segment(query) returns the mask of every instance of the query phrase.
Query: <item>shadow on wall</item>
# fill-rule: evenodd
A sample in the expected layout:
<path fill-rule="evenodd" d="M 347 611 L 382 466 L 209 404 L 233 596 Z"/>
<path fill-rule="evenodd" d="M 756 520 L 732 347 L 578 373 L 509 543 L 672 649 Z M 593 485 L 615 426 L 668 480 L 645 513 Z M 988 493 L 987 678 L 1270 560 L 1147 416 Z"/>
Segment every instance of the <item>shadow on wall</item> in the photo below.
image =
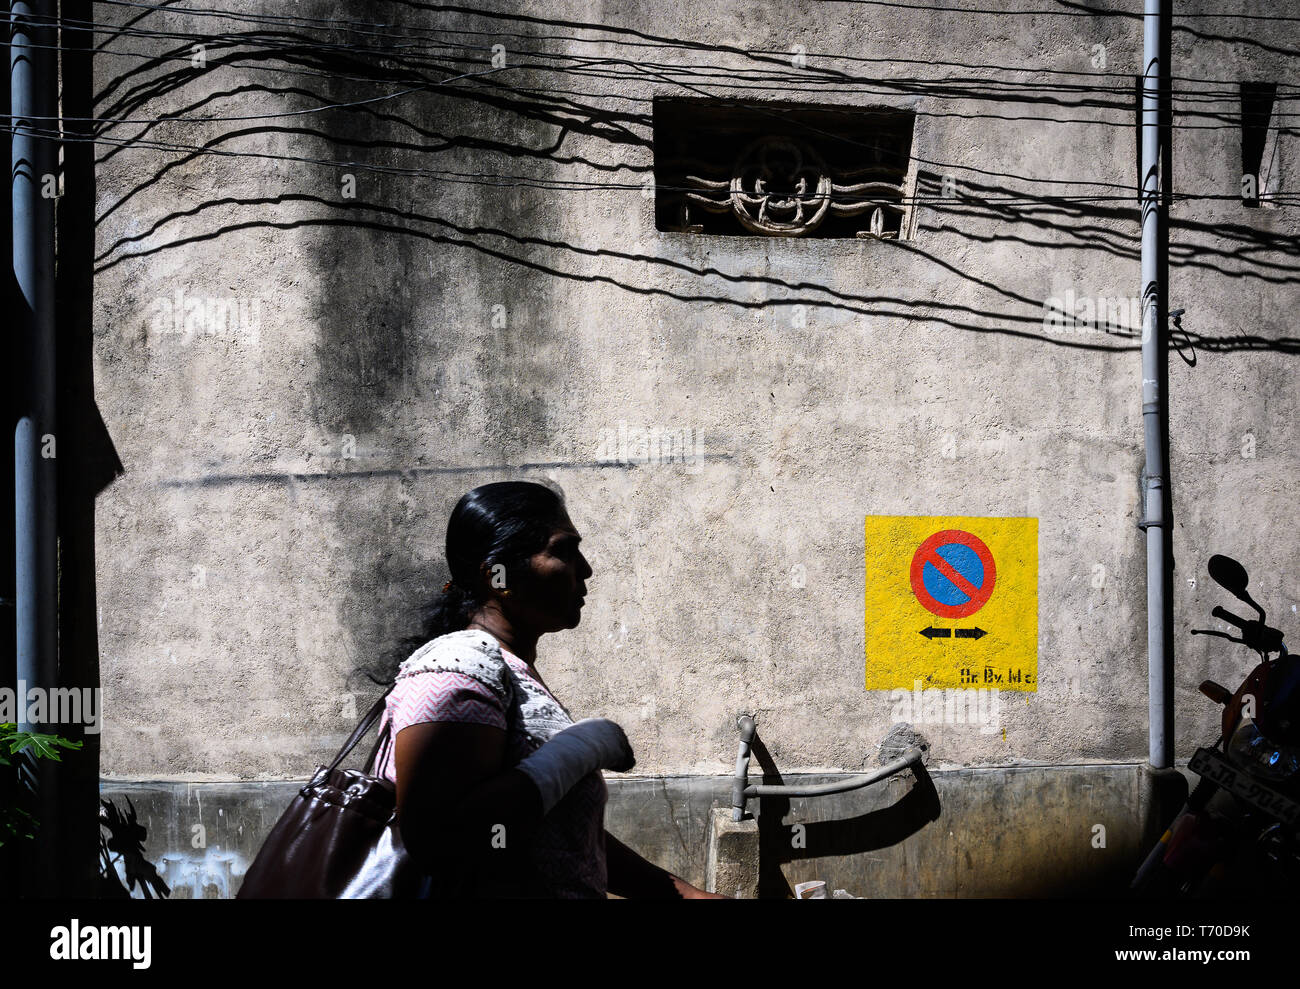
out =
<path fill-rule="evenodd" d="M 776 306 L 816 307 L 1090 352 L 1138 351 L 1137 332 L 1074 334 L 1044 330 L 1043 303 L 1005 282 L 967 271 L 910 240 L 891 244 L 931 271 L 934 281 L 965 282 L 995 302 L 982 308 L 940 299 L 925 291 L 879 294 L 835 289 L 811 280 L 735 273 L 706 262 L 573 242 L 483 223 L 454 209 L 430 208 L 446 198 L 414 191 L 458 188 L 467 182 L 484 196 L 535 198 L 560 195 L 566 184 L 562 169 L 594 169 L 633 197 L 653 172 L 651 164 L 625 164 L 628 151 L 645 161 L 652 150 L 652 113 L 581 90 L 581 76 L 630 73 L 635 86 L 668 79 L 676 95 L 711 97 L 709 76 L 688 65 L 655 77 L 646 67 L 587 65 L 553 91 L 512 85 L 509 71 L 443 84 L 444 80 L 484 69 L 490 56 L 492 30 L 530 32 L 521 47 L 545 47 L 539 36 L 582 29 L 647 49 L 664 48 L 743 60 L 748 80 L 815 98 L 815 88 L 797 89 L 787 58 L 595 23 L 482 12 L 466 7 L 407 3 L 381 5 L 440 28 L 484 31 L 466 48 L 426 43 L 400 48 L 362 34 L 344 46 L 290 26 L 227 31 L 227 20 L 205 41 L 211 60 L 258 80 L 188 99 L 186 90 L 217 77 L 195 72 L 189 62 L 193 38 L 161 42 L 156 58 L 110 80 L 95 96 L 93 114 L 104 119 L 156 116 L 155 100 L 177 98 L 167 112 L 188 117 L 246 113 L 236 108 L 258 102 L 315 106 L 371 99 L 378 83 L 387 92 L 426 86 L 434 104 L 421 117 L 399 111 L 403 101 L 387 100 L 287 120 L 231 121 L 224 132 L 195 144 L 162 139 L 176 131 L 147 123 L 128 139 L 101 128 L 98 164 L 103 167 L 134 145 L 174 150 L 174 158 L 115 197 L 96 221 L 115 234 L 93 258 L 86 252 L 85 278 L 107 276 L 129 261 L 220 243 L 235 250 L 241 235 L 315 229 L 316 269 L 329 274 L 314 320 L 319 334 L 307 400 L 312 425 L 331 435 L 378 431 L 395 420 L 403 406 L 428 407 L 436 390 L 452 424 L 471 421 L 469 401 L 445 387 L 447 380 L 420 380 L 420 366 L 438 366 L 464 351 L 458 318 L 465 284 L 452 280 L 453 265 L 437 265 L 423 299 L 410 293 L 409 272 L 421 268 L 430 248 L 483 275 L 482 282 L 502 281 L 501 271 L 531 278 L 529 306 L 540 318 L 521 321 L 521 330 L 484 335 L 477 343 L 484 401 L 492 421 L 483 425 L 486 443 L 503 450 L 503 461 L 551 440 L 550 413 L 544 396 L 492 372 L 538 346 L 559 345 L 566 331 L 541 318 L 548 298 L 586 285 L 746 313 Z M 995 240 L 1037 251 L 1063 250 L 1123 259 L 1136 267 L 1139 247 L 1134 187 L 1116 186 L 1108 203 L 1081 201 L 1044 191 L 1042 178 L 920 162 L 915 194 L 930 199 L 922 227 L 978 248 Z M 355 569 L 347 599 L 339 603 L 354 643 L 363 653 L 404 637 L 414 604 L 447 575 L 430 575 L 424 561 L 441 536 L 394 525 L 387 507 L 350 497 L 339 506 L 341 554 Z M 990 90 L 986 79 L 880 79 L 870 68 L 859 74 L 817 67 L 799 69 L 796 84 L 867 84 L 894 96 L 961 97 L 991 110 L 949 116 L 994 117 L 993 107 L 1013 103 L 1025 114 L 1048 108 L 1085 109 L 1099 124 L 1131 130 L 1135 124 L 1132 93 L 1005 85 Z M 264 165 L 280 157 L 313 159 L 332 194 L 222 195 L 151 215 L 148 192 L 169 177 L 249 148 L 282 144 L 265 152 Z M 1219 246 L 1171 244 L 1171 262 L 1194 274 L 1216 274 L 1278 287 L 1299 283 L 1300 244 L 1288 236 L 1246 225 L 1170 220 L 1181 241 L 1205 240 Z M 842 821 L 809 824 L 815 847 L 848 856 L 901 842 L 941 816 L 938 794 L 927 774 L 894 806 Z M 1199 332 L 1191 319 L 1174 340 L 1189 351 L 1300 354 L 1300 336 Z M 789 802 L 762 801 L 763 896 L 780 895 L 788 886 L 780 866 L 799 860 L 780 824 Z M 168 860 L 162 875 L 199 896 L 228 884 L 231 864 Z M 559 177 L 511 181 L 506 191 L 491 180 L 461 176 L 466 158 L 488 153 Z M 1285 50 L 1246 38 L 1229 38 L 1180 26 L 1174 32 L 1279 53 Z M 410 463 L 410 431 L 388 430 L 392 463 Z M 332 195 L 343 173 L 367 175 L 355 198 Z M 609 158 L 565 151 L 575 137 L 599 143 Z M 1024 68 L 998 65 L 960 65 L 1006 78 Z M 943 175 L 964 175 L 958 196 L 944 197 Z M 965 220 L 998 221 L 997 236 L 972 230 Z M 781 779 L 766 750 L 754 747 L 765 773 Z M 1211 110 L 1188 112 L 1211 124 L 1232 118 Z M 132 12 L 126 24 L 142 26 L 156 15 Z"/>
<path fill-rule="evenodd" d="M 388 29 L 367 26 L 325 42 L 309 20 L 232 31 L 237 21 L 203 21 L 208 59 L 254 80 L 188 99 L 185 91 L 214 77 L 191 66 L 192 36 L 157 39 L 157 56 L 108 81 L 95 96 L 95 116 L 147 120 L 159 99 L 177 99 L 170 115 L 238 114 L 260 96 L 277 108 L 287 98 L 309 106 L 372 102 L 289 118 L 231 121 L 224 132 L 193 145 L 171 141 L 164 124 L 145 124 L 129 139 L 102 127 L 99 165 L 111 162 L 134 146 L 171 148 L 176 157 L 129 188 L 98 217 L 106 228 L 138 213 L 93 259 L 98 276 L 123 263 L 251 232 L 314 228 L 336 234 L 317 243 L 317 270 L 330 273 L 317 312 L 318 343 L 308 402 L 312 423 L 327 435 L 362 434 L 392 422 L 400 410 L 438 392 L 449 423 L 471 423 L 469 402 L 442 380 L 420 380 L 419 366 L 440 369 L 468 345 L 457 318 L 474 285 L 448 281 L 453 265 L 433 265 L 424 299 L 412 296 L 409 277 L 433 246 L 494 285 L 515 272 L 532 277 L 526 304 L 538 318 L 565 283 L 607 285 L 620 291 L 742 311 L 801 305 L 1038 341 L 1050 347 L 1089 351 L 1137 350 L 1136 328 L 1082 335 L 1044 331 L 1043 301 L 960 267 L 909 240 L 891 244 L 932 269 L 935 279 L 964 280 L 1001 304 L 984 308 L 945 301 L 924 290 L 910 297 L 838 290 L 810 281 L 729 272 L 713 265 L 521 233 L 423 206 L 466 184 L 506 203 L 552 196 L 571 185 L 563 168 L 596 170 L 634 196 L 654 168 L 622 161 L 630 149 L 644 162 L 652 148 L 652 113 L 637 103 L 582 90 L 585 76 L 667 88 L 672 95 L 712 99 L 714 82 L 702 64 L 669 66 L 573 55 L 574 66 L 558 70 L 540 55 L 555 36 L 587 31 L 643 54 L 665 50 L 733 60 L 743 68 L 728 84 L 815 98 L 816 87 L 832 83 L 903 98 L 959 99 L 977 109 L 948 117 L 1004 119 L 1000 107 L 1022 114 L 1078 108 L 1100 125 L 1133 131 L 1136 110 L 1130 83 L 1090 87 L 1005 82 L 1023 66 L 953 64 L 950 78 L 881 78 L 870 64 L 855 73 L 814 65 L 792 70 L 787 57 L 593 22 L 480 11 L 467 5 L 382 4 Z M 920 160 L 915 193 L 927 202 L 925 229 L 978 244 L 996 240 L 1034 250 L 1063 250 L 1138 260 L 1136 185 L 1103 189 L 1112 202 L 1082 202 L 1057 194 L 1039 177 Z M 356 536 L 354 588 L 343 606 L 362 652 L 403 637 L 399 618 L 444 577 L 431 577 L 411 537 L 370 538 L 388 517 L 351 497 L 339 510 Z M 535 317 L 477 341 L 483 401 L 493 414 L 475 425 L 506 462 L 553 439 L 543 390 L 520 387 L 496 371 L 537 346 L 560 343 L 565 331 Z M 259 146 L 257 164 L 308 158 L 322 172 L 329 194 L 234 195 L 212 198 L 150 218 L 146 193 L 162 179 Z M 1216 273 L 1278 286 L 1296 284 L 1300 246 L 1290 237 L 1242 224 L 1174 221 L 1175 242 L 1205 237 L 1219 247 L 1174 243 L 1171 260 L 1190 272 Z M 1300 337 L 1199 332 L 1192 323 L 1174 338 L 1181 350 L 1300 352 Z M 509 39 L 530 73 L 555 72 L 556 88 L 518 85 L 508 71 L 489 71 L 496 35 Z M 462 163 L 484 154 L 555 170 L 555 178 L 476 178 Z M 1279 46 L 1179 26 L 1174 33 L 1285 54 Z M 389 429 L 385 454 L 395 464 L 409 461 L 411 430 Z M 1179 120 L 1231 126 L 1231 111 L 1197 106 Z M 336 192 L 344 172 L 367 177 L 353 199 Z M 997 220 L 997 236 L 962 230 L 961 220 Z M 127 16 L 125 28 L 147 30 L 157 15 L 143 10 Z M 575 137 L 600 144 L 609 155 L 565 151 Z M 944 196 L 943 175 L 962 174 L 960 193 Z M 418 89 L 410 99 L 374 99 L 376 83 L 392 94 Z M 1110 22 L 1138 24 L 1137 14 L 1110 14 Z M 407 110 L 418 95 L 430 109 L 419 114 Z M 420 28 L 391 27 L 423 18 Z"/>
<path fill-rule="evenodd" d="M 625 150 L 651 151 L 652 113 L 612 108 L 602 96 L 515 88 L 501 72 L 442 86 L 488 59 L 488 50 L 465 59 L 384 50 L 382 59 L 321 46 L 309 36 L 284 29 L 213 34 L 209 57 L 240 68 L 281 72 L 294 80 L 328 74 L 316 87 L 254 83 L 214 92 L 168 112 L 193 117 L 236 96 L 298 97 L 323 106 L 374 98 L 374 83 L 428 88 L 437 97 L 436 126 L 394 112 L 389 101 L 324 111 L 306 124 L 241 123 L 197 146 L 161 142 L 178 155 L 125 192 L 98 219 L 106 224 L 166 176 L 210 155 L 237 154 L 240 140 L 285 136 L 284 148 L 260 157 L 303 157 L 372 174 L 360 199 L 332 193 L 217 198 L 165 214 L 112 241 L 94 258 L 99 275 L 124 262 L 251 230 L 331 227 L 363 232 L 394 246 L 396 266 L 363 268 L 333 282 L 339 293 L 322 304 L 317 414 L 327 420 L 342 402 L 357 429 L 373 425 L 408 383 L 413 349 L 446 342 L 420 333 L 413 301 L 401 295 L 417 242 L 455 249 L 551 278 L 608 284 L 630 292 L 745 309 L 763 309 L 774 303 L 752 299 L 755 285 L 781 294 L 781 306 L 802 304 L 942 325 L 973 332 L 1031 337 L 1054 346 L 1095 350 L 1137 349 L 1134 328 L 1111 339 L 1085 342 L 1043 332 L 1043 301 L 970 275 L 908 241 L 893 246 L 937 266 L 936 275 L 970 279 L 1005 300 L 1004 308 L 986 309 L 944 303 L 923 293 L 911 299 L 831 290 L 817 283 L 739 274 L 648 254 L 589 247 L 479 224 L 414 207 L 413 180 L 453 181 L 458 176 L 436 164 L 487 151 L 516 160 L 634 175 L 622 184 L 633 194 L 654 169 L 618 160 Z M 1137 203 L 1114 207 L 1036 191 L 1043 178 L 921 161 L 916 190 L 946 235 L 1052 250 L 1067 249 L 1138 259 Z M 977 78 L 959 82 L 877 78 L 810 66 L 790 73 L 787 59 L 585 22 L 540 19 L 443 6 L 440 19 L 507 22 L 542 29 L 577 28 L 619 36 L 630 43 L 732 55 L 768 72 L 763 81 L 868 83 L 894 93 L 1033 107 L 1087 108 L 1101 125 L 1133 129 L 1133 95 L 1105 86 L 1094 96 L 1073 87 L 990 90 Z M 1219 250 L 1175 244 L 1172 257 L 1183 269 L 1230 274 L 1280 285 L 1300 283 L 1294 262 L 1300 251 L 1293 238 L 1243 225 L 1173 221 L 1175 231 L 1213 237 L 1229 245 Z M 100 117 L 148 117 L 150 103 L 203 80 L 188 64 L 159 73 L 160 59 L 110 81 L 96 97 Z M 1300 354 L 1300 338 L 1204 334 L 1188 328 L 1182 332 L 1188 346 L 1219 352 L 1261 349 Z M 611 154 L 608 162 L 562 152 L 571 134 L 603 142 Z M 941 225 L 945 218 L 997 219 L 996 239 Z M 322 247 L 322 270 L 355 263 L 347 241 Z M 149 146 L 156 125 L 145 125 L 136 136 L 102 152 L 101 165 L 133 145 Z M 477 183 L 485 195 L 511 196 L 522 183 L 486 179 Z M 1192 117 L 1232 125 L 1234 113 L 1209 109 L 1190 112 Z M 942 178 L 950 169 L 963 172 L 960 194 L 945 196 Z M 592 274 L 578 260 L 597 258 L 627 274 Z M 668 276 L 701 282 L 698 293 L 663 287 Z M 473 130 L 499 132 L 508 121 L 519 141 L 473 134 Z M 228 224 L 217 220 L 235 207 L 256 218 Z M 390 164 L 398 154 L 418 156 L 419 168 Z M 318 157 L 318 144 L 341 149 L 338 160 Z M 174 60 L 189 52 L 188 39 L 162 55 Z M 1135 185 L 1107 188 L 1109 199 L 1135 193 Z M 533 177 L 542 192 L 569 180 Z M 1008 74 L 1022 67 L 983 65 L 964 66 Z M 1223 263 L 1248 260 L 1252 271 L 1229 271 Z M 423 5 L 391 4 L 396 9 L 424 10 Z M 1130 223 L 1130 233 L 1116 232 L 1115 222 Z M 680 85 L 706 99 L 694 82 Z M 947 115 L 975 119 L 994 114 Z M 735 291 L 717 291 L 719 280 Z"/>
<path fill-rule="evenodd" d="M 803 858 L 848 857 L 899 844 L 925 827 L 927 823 L 938 820 L 942 811 L 937 790 L 923 764 L 918 763 L 913 783 L 906 795 L 892 805 L 849 819 L 806 823 L 798 842 L 792 841 L 790 826 L 783 823 L 791 812 L 791 800 L 784 797 L 763 797 L 758 800 L 759 850 L 760 870 L 758 892 L 759 898 L 786 898 L 795 895 L 781 866 Z M 782 785 L 784 781 L 772 756 L 759 735 L 754 736 L 750 752 L 762 770 L 762 784 Z"/>

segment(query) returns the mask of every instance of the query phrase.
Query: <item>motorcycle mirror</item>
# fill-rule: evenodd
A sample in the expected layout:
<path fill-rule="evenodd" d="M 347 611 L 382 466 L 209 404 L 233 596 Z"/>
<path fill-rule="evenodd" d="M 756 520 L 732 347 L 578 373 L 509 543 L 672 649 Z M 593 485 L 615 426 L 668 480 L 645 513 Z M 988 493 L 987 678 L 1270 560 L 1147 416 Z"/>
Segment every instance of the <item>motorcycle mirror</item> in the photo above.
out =
<path fill-rule="evenodd" d="M 1213 555 L 1208 562 L 1209 576 L 1240 600 L 1253 605 L 1253 601 L 1247 591 L 1249 579 L 1246 569 L 1234 559 L 1221 555 Z"/>

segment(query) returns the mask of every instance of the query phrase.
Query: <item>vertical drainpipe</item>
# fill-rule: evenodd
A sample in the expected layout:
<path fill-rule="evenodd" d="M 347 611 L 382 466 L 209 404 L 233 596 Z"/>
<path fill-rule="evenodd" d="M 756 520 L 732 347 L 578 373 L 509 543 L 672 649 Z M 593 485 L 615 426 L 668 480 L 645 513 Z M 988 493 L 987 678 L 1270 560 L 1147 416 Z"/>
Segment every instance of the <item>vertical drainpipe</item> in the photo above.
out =
<path fill-rule="evenodd" d="M 16 554 L 16 678 L 20 687 L 48 689 L 57 685 L 57 580 L 56 459 L 49 457 L 46 437 L 55 436 L 54 197 L 41 195 L 46 176 L 56 174 L 55 142 L 34 132 L 56 128 L 55 5 L 49 0 L 10 3 L 11 44 L 10 49 L 12 143 L 11 147 L 12 253 L 15 281 L 24 304 L 15 321 L 18 331 L 10 338 L 19 362 L 22 391 L 14 437 Z M 57 818 L 51 772 L 33 760 L 24 769 L 26 781 L 36 791 L 39 826 L 35 855 L 25 860 L 22 884 L 24 895 L 52 895 Z M 48 724 L 28 723 L 26 696 L 17 697 L 17 719 L 21 730 L 57 731 Z"/>
<path fill-rule="evenodd" d="M 1144 520 L 1147 549 L 1148 672 L 1149 684 L 1149 762 L 1154 769 L 1167 769 L 1173 766 L 1173 713 L 1171 644 L 1166 637 L 1165 611 L 1168 605 L 1169 577 L 1166 566 L 1168 543 L 1171 536 L 1168 523 L 1164 441 L 1166 416 L 1161 384 L 1164 376 L 1161 330 L 1166 308 L 1166 294 L 1160 276 L 1161 151 L 1160 113 L 1163 93 L 1167 93 L 1171 81 L 1160 54 L 1167 0 L 1144 0 L 1144 70 L 1142 94 L 1141 155 L 1141 266 L 1143 317 L 1142 352 L 1142 407 L 1146 464 L 1144 472 Z"/>

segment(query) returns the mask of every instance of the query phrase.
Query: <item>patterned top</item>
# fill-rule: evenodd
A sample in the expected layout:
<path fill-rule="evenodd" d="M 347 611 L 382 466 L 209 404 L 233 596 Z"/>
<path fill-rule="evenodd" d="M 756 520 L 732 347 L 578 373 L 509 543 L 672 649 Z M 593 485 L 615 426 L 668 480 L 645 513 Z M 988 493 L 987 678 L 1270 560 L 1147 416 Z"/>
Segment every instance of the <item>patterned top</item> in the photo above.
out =
<path fill-rule="evenodd" d="M 503 649 L 491 634 L 473 628 L 441 636 L 418 649 L 400 668 L 395 686 L 388 696 L 379 729 L 391 721 L 391 740 L 408 725 L 430 722 L 454 722 L 492 725 L 506 731 L 505 766 L 514 766 L 553 735 L 574 723 L 568 712 L 531 673 L 526 662 Z M 512 848 L 506 835 L 506 849 L 488 855 L 470 896 L 500 897 L 606 898 L 607 882 L 604 836 L 604 810 L 608 793 L 600 771 L 594 771 L 574 786 L 542 821 L 527 849 Z M 396 783 L 395 746 L 386 744 L 377 774 Z M 451 895 L 435 879 L 426 891 L 431 896 Z M 511 706 L 517 698 L 519 718 L 512 716 Z"/>

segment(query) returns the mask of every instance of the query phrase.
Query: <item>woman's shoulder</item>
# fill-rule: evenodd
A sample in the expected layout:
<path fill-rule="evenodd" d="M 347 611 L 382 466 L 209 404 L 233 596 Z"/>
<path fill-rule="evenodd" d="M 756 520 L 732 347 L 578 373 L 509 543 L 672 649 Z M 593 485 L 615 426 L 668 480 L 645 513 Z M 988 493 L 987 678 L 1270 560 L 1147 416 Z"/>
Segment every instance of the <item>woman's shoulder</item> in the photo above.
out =
<path fill-rule="evenodd" d="M 472 679 L 486 687 L 504 703 L 510 696 L 509 676 L 499 643 L 488 633 L 475 629 L 466 629 L 442 635 L 423 645 L 401 664 L 397 677 L 397 686 L 402 686 L 404 681 L 427 674 L 454 674 Z"/>

